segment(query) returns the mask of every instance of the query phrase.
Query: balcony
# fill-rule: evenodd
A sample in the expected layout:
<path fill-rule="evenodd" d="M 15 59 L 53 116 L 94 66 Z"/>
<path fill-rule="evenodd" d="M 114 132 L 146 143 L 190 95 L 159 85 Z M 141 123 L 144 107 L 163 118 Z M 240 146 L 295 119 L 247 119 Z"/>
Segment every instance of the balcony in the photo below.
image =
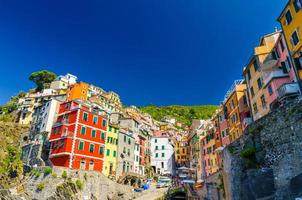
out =
<path fill-rule="evenodd" d="M 68 120 L 64 120 L 56 122 L 53 124 L 53 127 L 62 126 L 60 125 L 68 124 Z"/>
<path fill-rule="evenodd" d="M 283 98 L 289 96 L 298 95 L 300 91 L 299 92 L 299 87 L 298 83 L 288 83 L 290 84 L 285 84 L 281 86 L 278 90 L 278 92 L 279 98 Z"/>
<path fill-rule="evenodd" d="M 271 58 L 267 60 L 262 64 L 261 69 L 261 70 L 265 72 L 266 71 L 270 71 L 274 69 L 275 67 L 277 70 L 278 66 L 277 67 L 278 60 Z"/>
<path fill-rule="evenodd" d="M 267 85 L 271 80 L 275 78 L 286 77 L 288 76 L 288 74 L 283 72 L 283 70 L 275 70 L 277 71 L 273 71 L 264 76 L 264 81 L 263 79 L 264 85 Z"/>

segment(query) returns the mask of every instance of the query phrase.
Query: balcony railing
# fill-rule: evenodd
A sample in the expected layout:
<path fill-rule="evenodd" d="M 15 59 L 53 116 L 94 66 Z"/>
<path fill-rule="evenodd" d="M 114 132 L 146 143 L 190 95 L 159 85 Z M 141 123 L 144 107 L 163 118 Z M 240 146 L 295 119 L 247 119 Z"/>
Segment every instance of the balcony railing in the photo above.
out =
<path fill-rule="evenodd" d="M 278 90 L 279 99 L 280 98 L 282 98 L 288 96 L 294 95 L 298 95 L 299 93 L 299 87 L 298 83 L 288 83 L 290 84 L 285 84 L 281 86 Z"/>
<path fill-rule="evenodd" d="M 53 128 L 54 127 L 60 126 L 64 124 L 68 124 L 68 120 L 63 120 L 61 121 L 56 122 L 53 124 Z"/>
<path fill-rule="evenodd" d="M 283 72 L 283 70 L 275 70 L 277 71 L 273 71 L 267 74 L 264 78 L 264 85 L 267 85 L 273 78 L 277 78 L 289 76 L 288 74 Z"/>

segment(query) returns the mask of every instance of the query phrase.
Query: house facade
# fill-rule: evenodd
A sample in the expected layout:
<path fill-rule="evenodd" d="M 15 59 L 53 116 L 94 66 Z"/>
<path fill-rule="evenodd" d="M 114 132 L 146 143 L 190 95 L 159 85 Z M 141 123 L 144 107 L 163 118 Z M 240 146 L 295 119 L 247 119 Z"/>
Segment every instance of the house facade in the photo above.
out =
<path fill-rule="evenodd" d="M 83 101 L 78 100 L 64 102 L 60 106 L 56 123 L 54 123 L 49 139 L 51 144 L 50 151 L 50 160 L 53 165 L 67 167 L 72 169 L 93 170 L 102 172 L 103 168 L 106 134 L 108 123 L 108 117 L 103 115 L 103 113 L 98 109 Z"/>
<path fill-rule="evenodd" d="M 107 129 L 106 139 L 105 152 L 104 161 L 103 174 L 106 176 L 115 176 L 116 174 L 117 163 L 118 151 L 118 145 L 119 131 L 119 127 L 115 125 L 109 123 L 108 130 Z"/>

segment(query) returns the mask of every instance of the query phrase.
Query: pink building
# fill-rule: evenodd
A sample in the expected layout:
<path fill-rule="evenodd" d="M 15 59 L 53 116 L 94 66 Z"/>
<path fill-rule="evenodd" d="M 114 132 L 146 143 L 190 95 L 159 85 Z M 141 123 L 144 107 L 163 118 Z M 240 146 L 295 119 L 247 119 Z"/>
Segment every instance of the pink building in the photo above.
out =
<path fill-rule="evenodd" d="M 267 102 L 270 106 L 283 94 L 279 94 L 278 89 L 284 85 L 291 83 L 296 82 L 296 78 L 295 73 L 290 61 L 290 57 L 289 52 L 286 45 L 284 35 L 281 33 L 278 39 L 274 48 L 271 53 L 268 57 L 265 65 L 263 69 L 264 74 L 263 79 L 265 96 L 267 97 Z"/>
<path fill-rule="evenodd" d="M 229 133 L 228 121 L 224 112 L 222 108 L 221 111 L 219 113 L 219 126 L 221 134 L 221 138 L 222 146 L 228 146 L 226 145 L 230 144 Z"/>

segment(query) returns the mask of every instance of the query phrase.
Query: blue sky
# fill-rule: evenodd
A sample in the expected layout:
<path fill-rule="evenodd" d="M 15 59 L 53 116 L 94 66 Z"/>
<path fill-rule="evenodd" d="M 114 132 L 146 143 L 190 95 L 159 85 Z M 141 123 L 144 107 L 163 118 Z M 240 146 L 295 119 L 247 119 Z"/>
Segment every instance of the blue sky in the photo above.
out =
<path fill-rule="evenodd" d="M 69 72 L 78 76 L 80 80 L 97 85 L 107 90 L 113 90 L 119 94 L 125 104 L 144 105 L 150 104 L 165 105 L 178 104 L 183 105 L 218 104 L 233 81 L 242 77 L 242 69 L 252 52 L 252 48 L 258 43 L 261 35 L 274 31 L 274 27 L 279 26 L 276 20 L 287 0 L 232 0 L 228 1 L 216 0 L 126 0 L 63 1 L 59 0 L 45 1 L 8 1 L 0 0 L 0 66 L 2 74 L 0 81 L 0 104 L 5 102 L 20 90 L 28 90 L 35 85 L 28 80 L 29 73 L 44 69 L 52 71 L 59 75 Z"/>

